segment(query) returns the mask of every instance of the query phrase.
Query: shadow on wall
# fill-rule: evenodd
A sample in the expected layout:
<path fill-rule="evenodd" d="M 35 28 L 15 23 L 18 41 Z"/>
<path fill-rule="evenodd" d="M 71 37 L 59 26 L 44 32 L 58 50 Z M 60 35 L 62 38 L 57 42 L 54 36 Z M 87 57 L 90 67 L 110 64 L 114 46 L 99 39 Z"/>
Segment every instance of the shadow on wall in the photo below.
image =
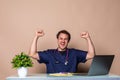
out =
<path fill-rule="evenodd" d="M 46 73 L 46 65 L 43 63 L 39 64 L 36 60 L 33 60 L 33 67 L 31 68 L 29 68 L 29 73 L 31 74 L 35 73 L 35 74 L 39 73 L 37 74 L 42 73 Z"/>
<path fill-rule="evenodd" d="M 87 73 L 89 70 L 92 60 L 90 60 L 85 63 L 79 63 L 77 70 L 77 73 Z"/>

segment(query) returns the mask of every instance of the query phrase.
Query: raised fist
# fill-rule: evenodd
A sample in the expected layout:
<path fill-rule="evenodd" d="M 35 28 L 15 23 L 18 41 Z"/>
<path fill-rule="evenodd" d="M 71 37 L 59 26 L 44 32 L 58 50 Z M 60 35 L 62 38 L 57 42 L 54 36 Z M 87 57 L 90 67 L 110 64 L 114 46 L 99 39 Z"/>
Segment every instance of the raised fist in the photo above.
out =
<path fill-rule="evenodd" d="M 41 37 L 44 36 L 44 31 L 42 30 L 38 30 L 40 31 L 36 31 L 36 35 L 37 37 Z"/>
<path fill-rule="evenodd" d="M 83 32 L 80 34 L 81 38 L 82 38 L 86 39 L 90 37 L 88 32 Z"/>

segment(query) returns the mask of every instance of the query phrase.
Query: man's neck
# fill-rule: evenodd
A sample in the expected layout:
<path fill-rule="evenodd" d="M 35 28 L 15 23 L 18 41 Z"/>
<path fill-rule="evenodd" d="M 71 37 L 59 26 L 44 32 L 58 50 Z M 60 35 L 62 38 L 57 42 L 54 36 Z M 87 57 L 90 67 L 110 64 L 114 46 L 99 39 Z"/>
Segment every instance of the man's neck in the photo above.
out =
<path fill-rule="evenodd" d="M 64 49 L 58 48 L 58 51 L 66 51 L 67 48 Z"/>

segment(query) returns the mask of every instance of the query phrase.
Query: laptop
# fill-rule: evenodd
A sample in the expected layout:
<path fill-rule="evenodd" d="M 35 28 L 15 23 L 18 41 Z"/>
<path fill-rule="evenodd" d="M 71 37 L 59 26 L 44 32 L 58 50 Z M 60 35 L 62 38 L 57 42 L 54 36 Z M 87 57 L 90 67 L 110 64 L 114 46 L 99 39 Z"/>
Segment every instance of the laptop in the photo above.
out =
<path fill-rule="evenodd" d="M 89 70 L 88 73 L 76 74 L 73 75 L 85 76 L 83 75 L 92 76 L 104 75 L 109 74 L 110 69 L 114 58 L 114 55 L 95 55 L 95 57 L 94 57 Z"/>

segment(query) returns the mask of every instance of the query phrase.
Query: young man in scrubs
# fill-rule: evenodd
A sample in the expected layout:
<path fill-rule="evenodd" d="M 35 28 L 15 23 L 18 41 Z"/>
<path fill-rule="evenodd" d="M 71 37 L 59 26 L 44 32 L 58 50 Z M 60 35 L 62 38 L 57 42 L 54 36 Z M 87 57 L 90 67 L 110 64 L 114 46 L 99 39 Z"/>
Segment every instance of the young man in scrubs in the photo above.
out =
<path fill-rule="evenodd" d="M 65 30 L 62 30 L 58 32 L 56 36 L 57 40 L 58 47 L 55 49 L 50 49 L 42 51 L 37 51 L 37 45 L 38 39 L 44 36 L 44 31 L 40 30 L 42 31 L 37 31 L 32 43 L 31 48 L 30 46 L 29 56 L 35 59 L 40 63 L 44 63 L 46 64 L 47 72 L 48 73 L 54 73 L 67 72 L 71 72 L 73 73 L 77 71 L 77 67 L 80 62 L 84 63 L 88 60 L 93 58 L 95 54 L 95 52 L 94 47 L 89 34 L 88 32 L 83 32 L 80 34 L 81 38 L 84 38 L 87 42 L 88 50 L 86 51 L 76 49 L 72 48 L 69 48 L 67 47 L 69 42 L 71 38 L 71 36 L 69 32 Z"/>

